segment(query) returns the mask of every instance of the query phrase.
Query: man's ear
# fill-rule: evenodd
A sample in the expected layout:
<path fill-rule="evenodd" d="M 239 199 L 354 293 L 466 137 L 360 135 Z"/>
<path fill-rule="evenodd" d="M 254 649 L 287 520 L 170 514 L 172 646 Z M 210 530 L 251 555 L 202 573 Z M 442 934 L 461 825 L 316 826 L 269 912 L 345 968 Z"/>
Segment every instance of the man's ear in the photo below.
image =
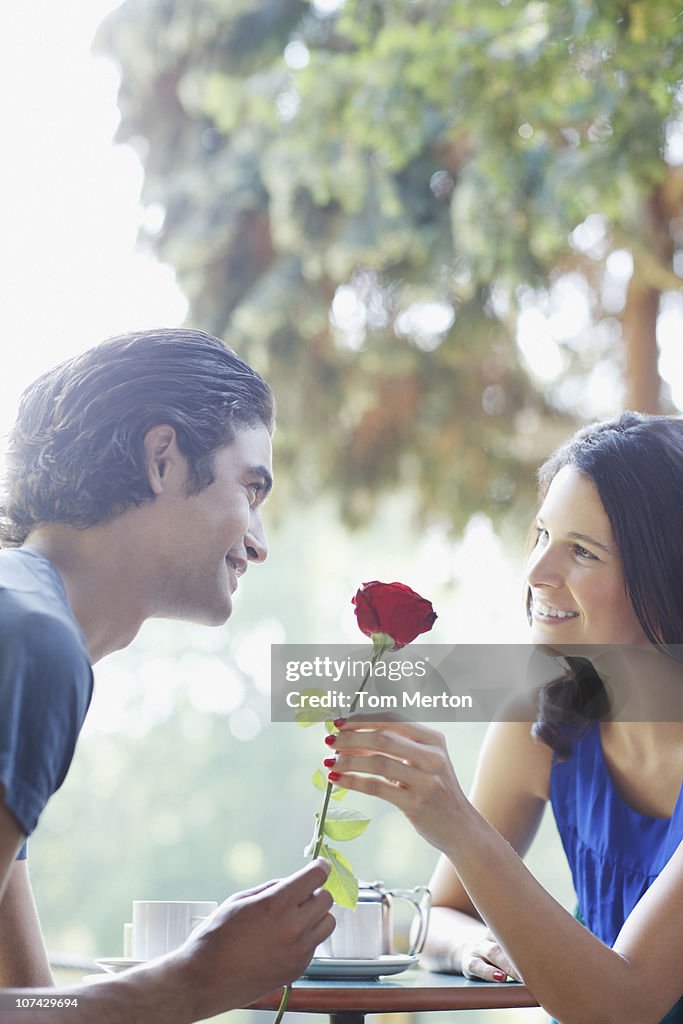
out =
<path fill-rule="evenodd" d="M 143 441 L 145 451 L 148 474 L 148 481 L 151 489 L 155 495 L 159 495 L 168 489 L 169 482 L 175 479 L 179 470 L 184 482 L 186 474 L 186 459 L 178 445 L 175 429 L 167 424 L 160 424 L 149 429 Z"/>

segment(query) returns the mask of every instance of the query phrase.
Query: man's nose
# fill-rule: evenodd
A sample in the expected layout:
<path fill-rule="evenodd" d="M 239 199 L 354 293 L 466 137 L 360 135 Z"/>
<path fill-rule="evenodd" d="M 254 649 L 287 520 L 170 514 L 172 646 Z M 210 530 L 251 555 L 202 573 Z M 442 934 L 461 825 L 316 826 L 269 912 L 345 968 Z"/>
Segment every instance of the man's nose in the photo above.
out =
<path fill-rule="evenodd" d="M 260 510 L 253 510 L 251 514 L 249 528 L 245 540 L 245 545 L 248 559 L 252 562 L 262 563 L 266 560 L 268 553 L 268 547 L 261 517 Z"/>

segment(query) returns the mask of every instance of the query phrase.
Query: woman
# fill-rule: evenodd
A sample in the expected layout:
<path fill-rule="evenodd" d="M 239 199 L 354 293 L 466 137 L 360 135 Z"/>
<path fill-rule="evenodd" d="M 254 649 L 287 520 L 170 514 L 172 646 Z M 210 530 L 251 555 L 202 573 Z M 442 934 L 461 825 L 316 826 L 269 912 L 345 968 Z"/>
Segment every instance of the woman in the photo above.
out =
<path fill-rule="evenodd" d="M 683 686 L 680 645 L 683 641 L 683 420 L 630 414 L 582 430 L 542 466 L 536 541 L 527 566 L 527 605 L 532 642 L 568 655 L 591 652 L 589 674 L 572 672 L 541 691 L 537 723 L 493 723 L 483 745 L 470 803 L 463 795 L 440 734 L 419 724 L 349 720 L 336 737 L 333 780 L 343 787 L 380 796 L 402 809 L 419 832 L 443 853 L 431 883 L 436 906 L 428 949 L 433 965 L 489 980 L 523 979 L 543 1007 L 564 1024 L 605 1022 L 645 1024 L 683 1020 L 683 955 L 680 950 L 683 913 L 683 715 L 664 723 L 653 695 L 654 682 Z M 551 802 L 577 889 L 579 921 L 564 910 L 531 876 L 520 859 L 533 839 L 547 801 Z M 628 722 L 608 713 L 609 703 L 602 679 L 627 684 L 636 710 Z M 570 669 L 589 663 L 567 657 Z"/>

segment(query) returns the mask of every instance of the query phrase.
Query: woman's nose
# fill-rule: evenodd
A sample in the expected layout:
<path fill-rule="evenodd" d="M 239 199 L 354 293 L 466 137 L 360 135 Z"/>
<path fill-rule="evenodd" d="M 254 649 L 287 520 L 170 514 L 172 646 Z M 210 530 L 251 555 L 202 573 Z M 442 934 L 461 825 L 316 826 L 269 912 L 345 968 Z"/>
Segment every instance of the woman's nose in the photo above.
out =
<path fill-rule="evenodd" d="M 544 586 L 559 587 L 564 583 L 564 577 L 559 552 L 547 543 L 542 547 L 538 544 L 531 555 L 527 564 L 527 581 L 530 586 Z"/>

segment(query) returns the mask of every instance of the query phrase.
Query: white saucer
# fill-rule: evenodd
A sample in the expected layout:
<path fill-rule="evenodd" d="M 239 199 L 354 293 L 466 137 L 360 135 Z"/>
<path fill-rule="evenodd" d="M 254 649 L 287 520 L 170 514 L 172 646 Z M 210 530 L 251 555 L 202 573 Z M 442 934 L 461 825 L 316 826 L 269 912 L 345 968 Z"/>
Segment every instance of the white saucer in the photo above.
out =
<path fill-rule="evenodd" d="M 401 973 L 418 962 L 418 955 L 395 954 L 385 955 L 371 959 L 323 958 L 314 958 L 302 976 L 315 979 L 375 979 L 381 976 Z"/>
<path fill-rule="evenodd" d="M 109 973 L 119 973 L 132 967 L 137 966 L 145 962 L 141 960 L 137 960 L 129 958 L 118 957 L 116 958 L 97 958 L 94 962 L 104 970 Z"/>

